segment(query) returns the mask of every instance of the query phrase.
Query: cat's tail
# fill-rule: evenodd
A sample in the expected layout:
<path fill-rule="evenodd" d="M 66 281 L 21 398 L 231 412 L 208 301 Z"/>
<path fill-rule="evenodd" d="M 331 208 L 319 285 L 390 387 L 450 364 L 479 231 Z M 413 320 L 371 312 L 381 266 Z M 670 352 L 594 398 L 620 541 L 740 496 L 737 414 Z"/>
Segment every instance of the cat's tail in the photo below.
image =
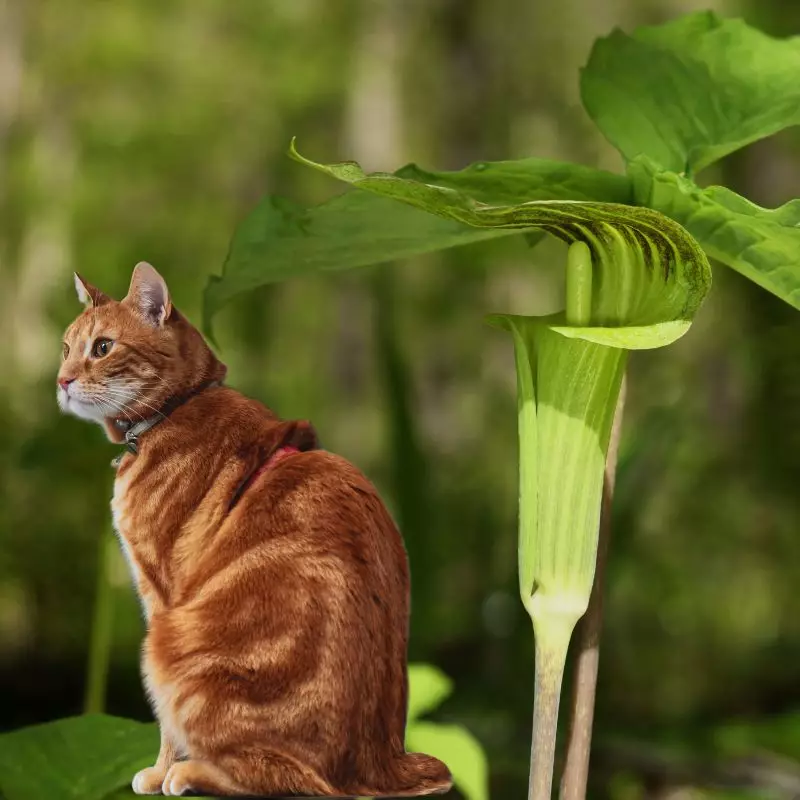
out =
<path fill-rule="evenodd" d="M 420 753 L 403 753 L 393 762 L 391 771 L 394 785 L 388 790 L 380 793 L 398 797 L 408 797 L 441 794 L 449 791 L 453 783 L 451 774 L 447 766 L 437 758 Z"/>

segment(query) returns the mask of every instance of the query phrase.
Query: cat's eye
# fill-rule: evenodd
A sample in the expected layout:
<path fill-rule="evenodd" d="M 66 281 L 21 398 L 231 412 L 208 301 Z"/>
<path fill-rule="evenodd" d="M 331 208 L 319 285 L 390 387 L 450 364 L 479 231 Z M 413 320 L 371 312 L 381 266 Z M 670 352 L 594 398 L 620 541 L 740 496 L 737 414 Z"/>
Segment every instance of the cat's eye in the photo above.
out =
<path fill-rule="evenodd" d="M 69 354 L 70 350 L 69 346 L 65 341 L 63 344 L 62 342 L 63 348 L 63 359 L 66 360 Z"/>
<path fill-rule="evenodd" d="M 92 349 L 92 356 L 96 358 L 101 358 L 108 355 L 113 345 L 113 340 L 106 338 L 98 338 L 94 343 Z"/>

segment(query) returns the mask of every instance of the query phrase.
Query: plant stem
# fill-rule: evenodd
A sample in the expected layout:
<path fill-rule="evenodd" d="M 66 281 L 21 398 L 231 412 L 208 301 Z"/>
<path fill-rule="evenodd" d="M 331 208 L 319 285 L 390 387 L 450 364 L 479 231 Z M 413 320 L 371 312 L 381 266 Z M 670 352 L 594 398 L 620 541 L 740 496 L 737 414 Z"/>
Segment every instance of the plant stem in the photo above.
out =
<path fill-rule="evenodd" d="M 112 559 L 116 551 L 117 543 L 113 536 L 104 531 L 100 539 L 98 550 L 97 577 L 93 619 L 91 632 L 84 704 L 84 713 L 103 713 L 105 706 L 106 688 L 112 640 L 113 614 L 113 588 L 111 584 Z"/>
<path fill-rule="evenodd" d="M 547 625 L 534 623 L 536 647 L 535 658 L 535 686 L 533 723 L 528 800 L 551 800 L 558 717 L 562 678 L 574 620 L 565 618 L 546 621 Z"/>
<path fill-rule="evenodd" d="M 587 612 L 579 623 L 577 641 L 578 649 L 572 689 L 571 714 L 564 769 L 561 783 L 560 800 L 584 800 L 587 787 L 597 680 L 599 662 L 599 643 L 602 626 L 602 616 L 604 576 L 611 530 L 611 514 L 618 452 L 626 392 L 627 378 L 623 378 L 610 437 L 605 471 L 595 575 Z"/>

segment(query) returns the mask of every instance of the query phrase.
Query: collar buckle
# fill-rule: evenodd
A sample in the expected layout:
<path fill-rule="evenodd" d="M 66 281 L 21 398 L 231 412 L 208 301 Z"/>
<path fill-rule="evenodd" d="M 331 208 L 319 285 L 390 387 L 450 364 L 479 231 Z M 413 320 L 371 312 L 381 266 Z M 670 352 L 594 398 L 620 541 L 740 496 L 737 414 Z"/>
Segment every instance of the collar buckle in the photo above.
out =
<path fill-rule="evenodd" d="M 126 431 L 125 436 L 125 444 L 127 451 L 135 455 L 138 454 L 138 434 L 131 428 Z"/>

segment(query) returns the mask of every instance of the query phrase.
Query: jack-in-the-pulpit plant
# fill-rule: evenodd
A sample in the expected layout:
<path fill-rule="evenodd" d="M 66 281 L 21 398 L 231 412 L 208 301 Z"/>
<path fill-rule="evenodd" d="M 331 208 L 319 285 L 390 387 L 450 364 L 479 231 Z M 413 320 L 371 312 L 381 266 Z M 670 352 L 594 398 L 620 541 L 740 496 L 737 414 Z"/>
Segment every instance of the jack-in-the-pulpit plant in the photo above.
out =
<path fill-rule="evenodd" d="M 320 166 L 303 158 L 292 148 L 292 156 L 341 180 L 479 228 L 540 228 L 568 243 L 565 312 L 543 317 L 497 315 L 489 319 L 512 333 L 516 356 L 519 426 L 519 574 L 522 601 L 533 622 L 536 647 L 535 693 L 530 794 L 532 800 L 550 800 L 561 681 L 573 628 L 587 609 L 594 579 L 604 471 L 610 432 L 629 349 L 649 349 L 669 344 L 685 333 L 710 287 L 712 271 L 700 246 L 682 227 L 656 211 L 616 204 L 573 201 L 536 201 L 497 206 L 482 203 L 459 191 L 389 174 L 365 175 L 355 162 Z"/>

